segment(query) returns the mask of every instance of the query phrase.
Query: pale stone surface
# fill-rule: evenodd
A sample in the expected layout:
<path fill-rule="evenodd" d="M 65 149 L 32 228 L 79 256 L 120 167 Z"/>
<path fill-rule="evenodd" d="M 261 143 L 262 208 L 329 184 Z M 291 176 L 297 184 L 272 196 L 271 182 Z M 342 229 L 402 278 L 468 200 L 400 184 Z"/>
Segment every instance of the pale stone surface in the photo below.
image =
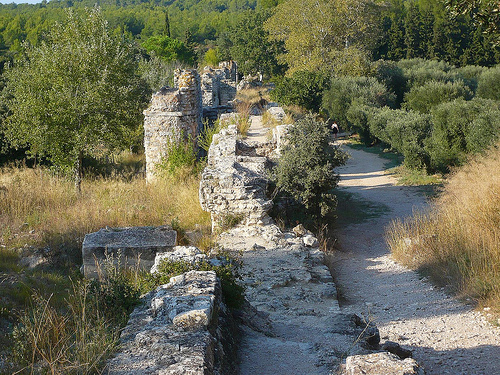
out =
<path fill-rule="evenodd" d="M 174 142 L 188 141 L 195 142 L 198 134 L 202 128 L 202 115 L 203 111 L 200 78 L 196 70 L 177 70 L 174 76 L 175 88 L 163 88 L 152 96 L 151 104 L 144 112 L 145 117 L 144 124 L 144 142 L 146 161 L 146 175 L 147 181 L 153 181 L 155 177 L 156 167 L 167 156 L 169 145 Z"/>
<path fill-rule="evenodd" d="M 305 246 L 311 247 L 315 247 L 319 246 L 319 244 L 317 238 L 312 235 L 306 234 L 308 235 L 303 236 L 302 239 Z"/>
<path fill-rule="evenodd" d="M 222 344 L 223 329 L 218 325 L 222 315 L 227 319 L 229 315 L 221 301 L 221 290 L 215 272 L 211 271 L 192 271 L 170 279 L 169 283 L 160 287 L 143 298 L 143 305 L 135 309 L 121 336 L 122 345 L 119 353 L 107 363 L 108 374 L 132 374 L 136 375 L 163 374 L 187 374 L 194 375 L 233 374 L 235 369 L 228 364 L 231 354 Z"/>
<path fill-rule="evenodd" d="M 292 125 L 279 125 L 274 128 L 273 129 L 273 142 L 275 142 L 276 146 L 276 151 L 275 151 L 278 156 L 280 156 L 282 150 L 287 141 L 286 139 L 289 131 Z"/>
<path fill-rule="evenodd" d="M 169 251 L 175 246 L 177 238 L 177 233 L 169 226 L 162 226 L 158 227 L 137 227 L 115 228 L 105 228 L 93 233 L 87 234 L 84 239 L 82 246 L 82 252 L 84 275 L 87 277 L 97 277 L 97 269 L 96 262 L 102 264 L 107 258 L 113 261 L 120 266 L 129 267 L 133 267 L 137 265 L 142 269 L 148 270 L 152 267 L 157 253 L 162 252 Z"/>
<path fill-rule="evenodd" d="M 273 118 L 280 122 L 282 122 L 284 119 L 286 115 L 286 114 L 283 108 L 281 107 L 275 106 L 277 107 L 270 107 L 267 111 Z"/>
<path fill-rule="evenodd" d="M 176 246 L 171 250 L 173 251 L 157 253 L 155 258 L 154 263 L 150 271 L 152 273 L 157 272 L 159 264 L 164 260 L 171 261 L 183 261 L 191 263 L 199 262 L 206 259 L 207 257 L 201 250 L 193 246 Z"/>
<path fill-rule="evenodd" d="M 358 355 L 346 357 L 346 375 L 362 375 L 366 374 L 375 375 L 424 375 L 425 371 L 418 365 L 414 359 L 410 358 L 403 360 L 391 353 L 384 352 L 365 355 Z"/>
<path fill-rule="evenodd" d="M 200 183 L 200 202 L 203 209 L 211 213 L 212 219 L 212 229 L 217 230 L 223 227 L 225 222 L 229 221 L 229 218 L 238 219 L 241 225 L 265 225 L 271 221 L 267 213 L 272 208 L 272 201 L 266 195 L 268 181 L 263 173 L 267 159 L 262 157 L 238 156 L 237 143 L 237 133 L 236 126 L 231 125 L 214 136 L 208 154 L 208 161 Z"/>

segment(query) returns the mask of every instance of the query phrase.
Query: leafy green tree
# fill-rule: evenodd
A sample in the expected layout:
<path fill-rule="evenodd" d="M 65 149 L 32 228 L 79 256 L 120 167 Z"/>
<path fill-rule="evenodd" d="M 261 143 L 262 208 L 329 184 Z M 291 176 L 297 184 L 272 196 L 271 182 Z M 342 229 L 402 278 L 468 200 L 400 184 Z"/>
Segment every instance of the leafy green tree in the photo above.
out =
<path fill-rule="evenodd" d="M 483 71 L 478 80 L 477 95 L 480 97 L 500 101 L 500 65 L 496 66 Z"/>
<path fill-rule="evenodd" d="M 369 134 L 363 130 L 366 130 L 362 123 L 352 122 L 362 118 L 355 108 L 358 108 L 364 112 L 366 110 L 365 106 L 376 108 L 376 107 L 393 106 L 395 99 L 395 95 L 387 90 L 387 87 L 372 77 L 339 77 L 331 79 L 330 88 L 324 93 L 322 107 L 327 112 L 329 117 L 338 122 L 340 126 L 359 132 L 364 141 L 368 142 L 370 139 Z"/>
<path fill-rule="evenodd" d="M 493 44 L 500 45 L 500 14 L 498 0 L 446 0 L 447 9 L 455 16 L 461 14 L 470 14 L 473 20 L 485 29 L 487 33 L 493 35 Z"/>
<path fill-rule="evenodd" d="M 378 7 L 370 0 L 289 0 L 278 5 L 275 9 L 273 14 L 266 22 L 264 26 L 274 40 L 284 41 L 286 52 L 281 57 L 281 61 L 288 64 L 291 72 L 302 70 L 336 71 L 343 62 L 344 55 L 343 50 L 349 48 L 364 51 L 374 40 L 376 26 L 375 17 Z"/>
<path fill-rule="evenodd" d="M 345 154 L 338 149 L 332 147 L 329 143 L 329 130 L 327 124 L 316 120 L 312 115 L 308 115 L 291 127 L 287 138 L 289 143 L 284 147 L 278 164 L 274 169 L 276 184 L 278 189 L 287 193 L 302 204 L 310 214 L 318 220 L 322 218 L 335 208 L 335 197 L 331 190 L 337 185 L 339 176 L 333 170 L 345 162 Z"/>
<path fill-rule="evenodd" d="M 269 12 L 261 11 L 262 12 L 247 11 L 230 31 L 231 46 L 229 49 L 232 58 L 238 62 L 239 70 L 244 74 L 255 74 L 259 71 L 268 76 L 273 76 L 283 73 L 285 67 L 277 61 L 278 54 L 283 53 L 283 43 L 279 41 L 269 39 L 269 33 L 263 29 L 263 25 L 268 17 Z"/>
<path fill-rule="evenodd" d="M 204 58 L 204 62 L 205 64 L 210 66 L 217 67 L 220 61 L 219 55 L 217 49 L 210 48 L 205 54 Z"/>
<path fill-rule="evenodd" d="M 289 77 L 278 78 L 275 80 L 276 86 L 271 92 L 270 95 L 273 100 L 285 105 L 297 105 L 309 110 L 318 112 L 320 108 L 324 90 L 328 87 L 328 80 L 323 73 L 307 71 L 296 71 Z"/>
<path fill-rule="evenodd" d="M 167 62 L 179 61 L 186 64 L 192 65 L 194 62 L 194 51 L 190 50 L 183 42 L 165 35 L 160 36 L 153 36 L 147 39 L 142 45 L 148 53 L 154 52 L 157 57 L 161 58 Z"/>
<path fill-rule="evenodd" d="M 500 107 L 497 101 L 476 98 L 469 101 L 458 99 L 454 101 L 443 103 L 435 107 L 431 112 L 433 125 L 431 136 L 425 141 L 426 149 L 430 155 L 432 168 L 448 172 L 450 166 L 461 165 L 467 158 L 468 154 L 472 151 L 476 152 L 489 145 L 497 139 L 500 134 Z"/>
<path fill-rule="evenodd" d="M 459 80 L 455 82 L 448 82 L 430 81 L 421 86 L 415 86 L 410 91 L 405 94 L 405 99 L 404 108 L 414 110 L 423 113 L 429 113 L 433 107 L 441 103 L 451 101 L 458 98 L 469 100 L 472 98 L 472 93 L 468 87 L 463 83 L 465 82 Z"/>
<path fill-rule="evenodd" d="M 69 10 L 65 22 L 54 26 L 45 40 L 36 48 L 25 43 L 23 57 L 6 71 L 8 93 L 12 96 L 9 105 L 10 115 L 4 122 L 6 136 L 17 147 L 28 146 L 32 154 L 47 156 L 55 165 L 73 170 L 76 187 L 79 191 L 82 175 L 82 159 L 84 154 L 104 145 L 110 148 L 124 146 L 133 137 L 133 131 L 139 127 L 142 119 L 142 111 L 147 101 L 146 93 L 135 73 L 137 64 L 132 47 L 121 39 L 112 38 L 98 7 L 78 14 Z"/>

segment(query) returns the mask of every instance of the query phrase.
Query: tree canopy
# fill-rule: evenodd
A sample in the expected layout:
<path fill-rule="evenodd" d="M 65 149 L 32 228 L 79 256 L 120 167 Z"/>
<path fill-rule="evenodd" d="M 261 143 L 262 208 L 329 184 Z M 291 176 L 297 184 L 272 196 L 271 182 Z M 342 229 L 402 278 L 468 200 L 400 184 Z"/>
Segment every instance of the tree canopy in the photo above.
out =
<path fill-rule="evenodd" d="M 356 51 L 366 50 L 374 36 L 376 23 L 375 18 L 377 7 L 371 0 L 289 0 L 276 6 L 273 16 L 265 24 L 265 28 L 275 40 L 284 41 L 286 52 L 280 56 L 282 62 L 287 63 L 290 68 L 290 72 L 301 70 L 335 70 L 344 64 L 345 55 L 350 56 L 350 60 L 360 55 Z"/>
<path fill-rule="evenodd" d="M 7 91 L 10 96 L 9 105 L 10 114 L 4 122 L 5 134 L 12 144 L 19 146 L 28 146 L 32 154 L 45 156 L 61 168 L 70 168 L 75 172 L 77 187 L 81 178 L 81 162 L 83 154 L 102 146 L 114 148 L 128 143 L 134 130 L 141 124 L 142 110 L 147 101 L 146 93 L 136 76 L 136 61 L 133 48 L 120 38 L 111 37 L 107 25 L 98 7 L 81 13 L 68 11 L 66 19 L 52 28 L 45 40 L 35 47 L 26 42 L 23 46 L 23 54 L 19 61 L 6 71 Z"/>

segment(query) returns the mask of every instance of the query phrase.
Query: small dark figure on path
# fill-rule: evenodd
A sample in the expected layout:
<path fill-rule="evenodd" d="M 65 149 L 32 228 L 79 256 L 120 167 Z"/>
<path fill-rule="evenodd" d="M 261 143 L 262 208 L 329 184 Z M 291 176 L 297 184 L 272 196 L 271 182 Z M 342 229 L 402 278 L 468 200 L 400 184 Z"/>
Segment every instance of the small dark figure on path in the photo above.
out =
<path fill-rule="evenodd" d="M 336 122 L 334 122 L 331 127 L 332 129 L 332 130 L 334 137 L 335 141 L 337 139 L 338 131 L 339 133 L 339 128 Z"/>

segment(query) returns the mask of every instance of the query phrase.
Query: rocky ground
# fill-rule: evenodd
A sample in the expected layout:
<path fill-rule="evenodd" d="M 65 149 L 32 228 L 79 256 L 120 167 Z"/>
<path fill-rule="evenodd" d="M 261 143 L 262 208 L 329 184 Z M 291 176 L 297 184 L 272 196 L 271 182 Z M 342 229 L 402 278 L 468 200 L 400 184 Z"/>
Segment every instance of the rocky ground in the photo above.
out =
<path fill-rule="evenodd" d="M 242 375 L 257 374 L 331 374 L 340 373 L 346 360 L 352 364 L 352 355 L 369 353 L 360 332 L 369 323 L 378 327 L 382 344 L 387 341 L 393 341 L 412 351 L 417 362 L 423 365 L 428 374 L 446 374 L 491 375 L 500 374 L 500 330 L 487 323 L 487 317 L 448 295 L 417 274 L 392 261 L 384 239 L 384 230 L 391 220 L 411 215 L 414 209 L 425 208 L 426 198 L 418 188 L 396 186 L 395 180 L 384 172 L 384 161 L 374 154 L 349 148 L 338 142 L 351 156 L 347 164 L 338 170 L 342 176 L 339 188 L 339 199 L 350 199 L 347 203 L 361 207 L 357 216 L 345 220 L 338 234 L 338 250 L 326 258 L 330 271 L 322 263 L 323 254 L 316 247 L 305 244 L 304 237 L 290 233 L 280 236 L 275 225 L 236 228 L 224 234 L 220 242 L 223 247 L 240 252 L 243 262 L 242 274 L 250 307 L 243 311 L 239 370 Z M 266 139 L 259 117 L 253 117 L 247 142 L 254 145 Z M 409 360 L 400 361 L 396 366 L 409 365 L 413 372 L 376 370 L 381 374 L 421 373 L 420 369 Z M 364 369 L 355 370 L 356 365 L 346 370 L 348 374 L 375 373 L 365 365 Z M 364 358 L 369 362 L 379 362 L 378 353 Z M 362 317 L 360 325 L 353 324 L 353 314 Z M 337 290 L 342 295 L 337 300 Z"/>
<path fill-rule="evenodd" d="M 340 251 L 330 257 L 334 278 L 342 294 L 341 312 L 363 314 L 373 320 L 380 330 L 381 338 L 396 341 L 413 352 L 413 357 L 426 368 L 426 373 L 440 375 L 446 374 L 489 375 L 500 374 L 500 329 L 487 323 L 487 311 L 480 313 L 449 295 L 442 289 L 432 285 L 428 280 L 396 263 L 391 259 L 384 237 L 384 229 L 391 220 L 412 215 L 412 210 L 426 206 L 425 198 L 417 188 L 395 186 L 395 179 L 383 173 L 385 162 L 374 154 L 344 147 L 351 157 L 346 165 L 338 170 L 341 175 L 340 189 L 345 193 L 353 193 L 353 199 L 364 201 L 379 209 L 379 214 L 366 220 L 343 227 L 338 234 Z"/>

